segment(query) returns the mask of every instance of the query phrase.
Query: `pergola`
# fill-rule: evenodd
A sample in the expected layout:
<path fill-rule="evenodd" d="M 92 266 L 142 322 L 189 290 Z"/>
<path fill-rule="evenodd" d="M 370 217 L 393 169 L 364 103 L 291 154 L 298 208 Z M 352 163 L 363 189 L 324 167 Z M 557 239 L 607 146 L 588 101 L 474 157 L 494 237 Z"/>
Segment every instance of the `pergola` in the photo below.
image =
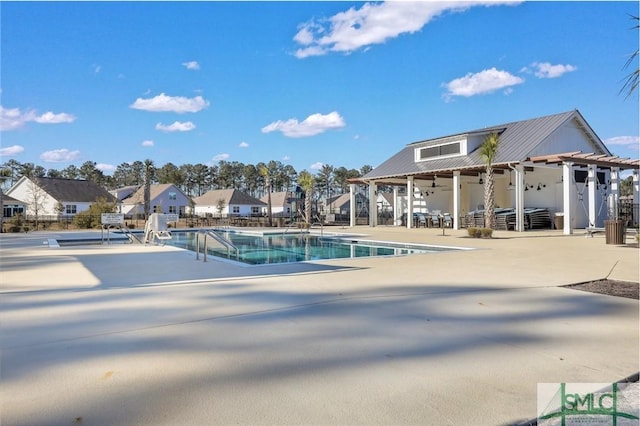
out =
<path fill-rule="evenodd" d="M 587 169 L 587 185 L 589 197 L 588 213 L 590 227 L 595 226 L 597 212 L 596 202 L 597 170 L 610 170 L 610 193 L 618 200 L 620 192 L 620 171 L 633 170 L 633 203 L 639 204 L 639 189 L 638 176 L 640 168 L 640 160 L 577 151 L 525 158 L 525 161 L 493 164 L 494 173 L 499 174 L 513 171 L 515 175 L 515 189 L 516 231 L 525 231 L 524 210 L 525 172 L 532 171 L 536 168 L 551 168 L 561 170 L 563 195 L 563 209 L 565 216 L 571 217 L 575 209 L 574 169 Z M 460 194 L 462 186 L 461 176 L 479 176 L 485 171 L 485 167 L 480 165 L 447 169 L 425 171 L 381 178 L 373 180 L 351 179 L 351 226 L 355 226 L 356 220 L 355 195 L 357 183 L 369 185 L 369 226 L 377 226 L 376 203 L 377 186 L 389 185 L 394 187 L 394 196 L 397 201 L 397 186 L 406 184 L 408 200 L 407 217 L 413 217 L 414 179 L 433 180 L 443 178 L 452 179 L 453 216 L 453 229 L 461 228 L 460 217 Z M 571 220 L 564 220 L 563 233 L 568 235 L 573 233 Z M 411 220 L 407 220 L 407 227 L 411 228 L 413 224 Z"/>

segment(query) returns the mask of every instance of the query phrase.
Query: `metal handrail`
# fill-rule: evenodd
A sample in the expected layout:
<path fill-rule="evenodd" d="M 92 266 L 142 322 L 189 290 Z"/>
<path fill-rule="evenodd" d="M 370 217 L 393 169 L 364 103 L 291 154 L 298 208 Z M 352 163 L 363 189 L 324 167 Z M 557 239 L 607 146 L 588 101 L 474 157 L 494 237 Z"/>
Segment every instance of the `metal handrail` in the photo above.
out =
<path fill-rule="evenodd" d="M 132 244 L 134 241 L 139 244 L 142 244 L 142 241 L 135 236 L 128 228 L 126 225 L 119 225 L 118 227 L 121 232 L 128 238 Z"/>
<path fill-rule="evenodd" d="M 200 235 L 203 235 L 204 240 L 203 261 L 206 262 L 207 260 L 207 242 L 209 237 L 227 249 L 227 255 L 230 256 L 231 250 L 235 250 L 235 255 L 237 259 L 239 253 L 239 249 L 232 243 L 227 239 L 220 235 L 212 231 L 206 230 L 199 230 L 196 235 L 196 245 L 195 249 L 196 253 L 196 260 L 199 260 L 200 242 Z"/>

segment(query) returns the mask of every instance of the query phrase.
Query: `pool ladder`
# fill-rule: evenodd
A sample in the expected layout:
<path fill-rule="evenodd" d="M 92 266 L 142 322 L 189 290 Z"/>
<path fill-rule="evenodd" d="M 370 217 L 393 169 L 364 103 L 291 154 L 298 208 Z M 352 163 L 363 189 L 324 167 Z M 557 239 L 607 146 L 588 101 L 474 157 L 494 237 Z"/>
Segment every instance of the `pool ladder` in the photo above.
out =
<path fill-rule="evenodd" d="M 229 240 L 213 231 L 207 230 L 199 230 L 196 235 L 196 245 L 195 249 L 196 253 L 196 260 L 199 260 L 200 245 L 201 237 L 203 242 L 203 261 L 206 262 L 207 260 L 208 243 L 211 239 L 220 246 L 227 249 L 227 254 L 230 258 L 231 254 L 231 250 L 235 251 L 236 259 L 239 254 L 239 249 L 232 243 Z"/>

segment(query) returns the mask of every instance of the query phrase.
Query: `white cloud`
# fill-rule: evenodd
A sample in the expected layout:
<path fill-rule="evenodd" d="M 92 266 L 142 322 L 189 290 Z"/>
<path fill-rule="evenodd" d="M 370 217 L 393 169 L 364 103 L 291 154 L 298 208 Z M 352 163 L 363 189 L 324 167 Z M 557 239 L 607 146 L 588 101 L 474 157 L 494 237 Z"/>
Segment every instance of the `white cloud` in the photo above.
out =
<path fill-rule="evenodd" d="M 568 65 L 558 64 L 554 65 L 548 62 L 540 63 L 535 62 L 530 65 L 534 68 L 533 72 L 536 77 L 541 78 L 556 78 L 562 76 L 563 74 L 577 70 L 577 67 L 572 65 L 566 64 Z M 524 68 L 524 71 L 529 72 L 528 68 Z"/>
<path fill-rule="evenodd" d="M 65 113 L 56 114 L 51 112 L 47 112 L 39 116 L 36 114 L 35 110 L 22 111 L 18 108 L 14 108 L 8 109 L 0 106 L 0 130 L 7 131 L 19 129 L 29 122 L 36 122 L 42 124 L 47 124 L 70 123 L 76 119 L 73 115 Z"/>
<path fill-rule="evenodd" d="M 56 114 L 51 112 L 47 112 L 43 114 L 34 118 L 34 121 L 41 124 L 47 124 L 70 123 L 75 121 L 76 117 L 70 114 L 64 113 L 60 113 Z"/>
<path fill-rule="evenodd" d="M 158 130 L 165 132 L 183 132 L 190 131 L 196 128 L 195 124 L 191 122 L 180 122 L 176 121 L 170 125 L 164 125 L 158 122 L 155 127 L 157 131 Z"/>
<path fill-rule="evenodd" d="M 181 64 L 186 67 L 189 70 L 199 70 L 200 68 L 200 66 L 198 62 L 196 61 L 189 61 Z"/>
<path fill-rule="evenodd" d="M 209 102 L 200 96 L 189 98 L 177 96 L 168 96 L 161 92 L 161 94 L 149 99 L 138 98 L 134 103 L 130 105 L 130 108 L 148 111 L 157 112 L 195 113 L 209 106 Z"/>
<path fill-rule="evenodd" d="M 286 155 L 281 159 L 284 161 L 288 161 L 292 158 L 290 156 Z"/>
<path fill-rule="evenodd" d="M 19 145 L 13 145 L 8 147 L 2 148 L 0 148 L 0 157 L 7 156 L 13 156 L 21 153 L 24 151 L 24 147 L 23 147 Z"/>
<path fill-rule="evenodd" d="M 92 67 L 93 67 L 93 70 L 95 74 L 98 74 L 101 70 L 101 66 L 99 65 L 94 64 Z"/>
<path fill-rule="evenodd" d="M 40 159 L 46 162 L 55 162 L 53 163 L 62 162 L 69 162 L 78 159 L 80 155 L 80 151 L 71 151 L 67 149 L 55 149 L 57 150 L 46 151 L 40 155 Z"/>
<path fill-rule="evenodd" d="M 144 140 L 141 144 L 141 146 L 146 147 L 153 147 L 154 145 L 154 141 L 150 140 Z"/>
<path fill-rule="evenodd" d="M 110 164 L 98 163 L 95 167 L 100 170 L 104 172 L 108 172 L 113 171 L 116 169 L 116 166 Z"/>
<path fill-rule="evenodd" d="M 230 155 L 226 153 L 222 153 L 213 157 L 213 160 L 216 161 L 223 161 L 228 159 L 229 157 L 230 159 Z"/>
<path fill-rule="evenodd" d="M 312 170 L 318 170 L 322 169 L 322 168 L 324 164 L 321 162 L 317 162 L 312 164 L 311 164 L 309 168 Z"/>
<path fill-rule="evenodd" d="M 0 130 L 6 131 L 10 130 L 14 130 L 23 127 L 25 123 L 29 122 L 34 120 L 35 116 L 35 112 L 31 111 L 21 112 L 19 108 L 14 108 L 8 109 L 0 106 Z"/>
<path fill-rule="evenodd" d="M 278 120 L 269 124 L 260 130 L 264 133 L 269 133 L 275 131 L 281 131 L 285 136 L 295 138 L 313 136 L 324 132 L 331 129 L 343 128 L 346 125 L 344 120 L 337 111 L 325 115 L 318 113 L 311 115 L 301 122 L 296 119 L 289 119 L 285 121 Z"/>
<path fill-rule="evenodd" d="M 249 144 L 247 142 L 244 141 L 242 142 L 238 145 L 240 148 L 245 148 L 249 147 Z"/>
<path fill-rule="evenodd" d="M 468 97 L 480 94 L 490 93 L 500 89 L 508 89 L 507 93 L 511 93 L 511 86 L 517 85 L 522 83 L 526 80 L 513 75 L 506 71 L 498 70 L 494 67 L 477 73 L 469 73 L 463 77 L 455 79 L 442 85 L 448 90 L 444 97 L 448 99 L 453 96 L 461 96 Z"/>
<path fill-rule="evenodd" d="M 324 55 L 330 52 L 342 52 L 347 53 L 376 44 L 380 44 L 406 33 L 414 33 L 421 30 L 432 19 L 446 12 L 462 12 L 473 6 L 490 6 L 504 4 L 514 4 L 514 2 L 488 1 L 445 1 L 441 2 L 421 1 L 415 2 L 391 1 L 379 3 L 366 3 L 358 9 L 352 7 L 348 10 L 337 14 L 327 19 L 315 20 L 299 25 L 298 31 L 292 40 L 303 46 L 295 52 L 295 56 L 299 58 Z"/>
<path fill-rule="evenodd" d="M 604 143 L 609 146 L 622 146 L 631 149 L 635 150 L 639 150 L 640 142 L 640 136 L 617 136 L 619 137 L 614 137 L 604 140 Z"/>

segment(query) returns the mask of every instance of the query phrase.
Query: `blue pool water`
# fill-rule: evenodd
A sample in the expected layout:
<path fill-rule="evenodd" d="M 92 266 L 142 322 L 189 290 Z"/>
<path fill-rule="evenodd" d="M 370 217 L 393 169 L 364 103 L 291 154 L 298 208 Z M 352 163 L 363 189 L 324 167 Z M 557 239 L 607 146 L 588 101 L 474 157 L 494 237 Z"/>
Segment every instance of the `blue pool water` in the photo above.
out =
<path fill-rule="evenodd" d="M 324 237 L 305 234 L 267 234 L 263 235 L 245 234 L 231 231 L 215 231 L 220 235 L 232 242 L 238 249 L 238 256 L 233 250 L 229 253 L 226 248 L 221 248 L 215 244 L 208 244 L 207 254 L 252 265 L 289 263 L 316 260 L 379 256 L 393 256 L 459 250 L 459 248 L 449 247 L 416 245 L 396 243 L 369 242 L 361 240 L 357 241 L 333 237 Z M 173 238 L 166 244 L 194 251 L 196 246 L 196 232 L 172 232 Z M 201 252 L 203 249 L 202 235 L 200 236 Z"/>

